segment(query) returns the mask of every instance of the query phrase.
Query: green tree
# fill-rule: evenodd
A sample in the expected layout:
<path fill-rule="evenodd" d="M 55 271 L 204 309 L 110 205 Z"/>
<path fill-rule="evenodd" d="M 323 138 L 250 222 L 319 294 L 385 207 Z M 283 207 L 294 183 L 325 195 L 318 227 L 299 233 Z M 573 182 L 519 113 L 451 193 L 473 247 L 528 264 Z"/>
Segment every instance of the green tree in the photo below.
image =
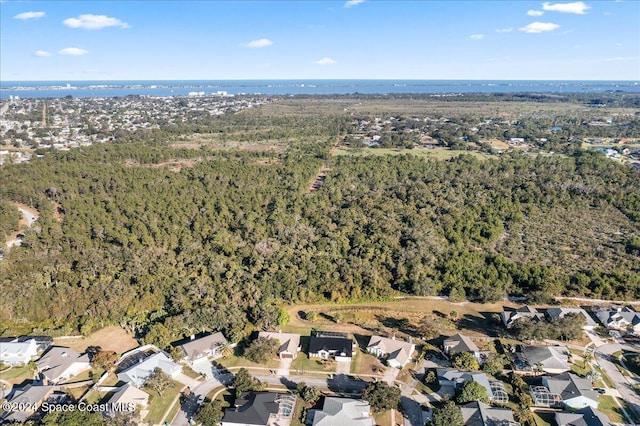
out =
<path fill-rule="evenodd" d="M 145 387 L 155 391 L 162 397 L 164 391 L 173 383 L 169 376 L 165 373 L 160 368 L 156 368 L 152 373 L 152 374 L 147 377 L 145 381 Z"/>
<path fill-rule="evenodd" d="M 486 373 L 494 376 L 499 373 L 503 371 L 505 363 L 504 355 L 491 354 L 485 361 L 482 366 L 482 370 Z"/>
<path fill-rule="evenodd" d="M 463 404 L 474 401 L 481 401 L 485 403 L 489 403 L 490 399 L 487 390 L 480 383 L 473 381 L 465 381 L 462 385 L 458 394 L 456 400 L 459 404 Z"/>
<path fill-rule="evenodd" d="M 205 426 L 214 426 L 218 425 L 223 416 L 223 412 L 220 400 L 215 399 L 212 401 L 203 403 L 199 408 L 194 417 L 195 421 Z"/>
<path fill-rule="evenodd" d="M 368 402 L 374 412 L 380 412 L 396 408 L 400 402 L 401 392 L 399 388 L 390 386 L 385 382 L 379 382 L 371 383 L 365 388 L 362 395 L 362 399 Z"/>
<path fill-rule="evenodd" d="M 424 316 L 420 321 L 416 330 L 418 334 L 422 339 L 426 340 L 430 340 L 435 338 L 440 335 L 440 329 L 436 321 L 430 316 Z"/>
<path fill-rule="evenodd" d="M 74 411 L 60 412 L 56 411 L 50 412 L 45 415 L 42 420 L 42 424 L 56 426 L 60 425 L 71 426 L 103 426 L 104 422 L 102 414 L 100 412 L 82 411 L 76 410 Z"/>
<path fill-rule="evenodd" d="M 263 389 L 266 387 L 266 383 L 261 382 L 250 375 L 248 371 L 244 368 L 240 368 L 234 377 L 233 384 L 234 389 L 235 387 L 236 396 L 240 397 L 239 396 L 248 391 L 258 391 Z"/>
<path fill-rule="evenodd" d="M 441 407 L 436 408 L 433 412 L 433 426 L 464 426 L 464 421 L 461 410 L 457 407 L 453 401 L 449 400 L 444 403 Z"/>
<path fill-rule="evenodd" d="M 472 353 L 468 352 L 459 352 L 453 356 L 451 362 L 453 366 L 461 370 L 466 371 L 477 371 L 480 367 L 478 361 Z"/>
<path fill-rule="evenodd" d="M 94 367 L 98 367 L 103 369 L 106 371 L 111 371 L 118 359 L 118 355 L 112 351 L 103 351 L 101 350 L 94 355 L 92 359 L 92 364 L 93 362 Z"/>
<path fill-rule="evenodd" d="M 311 403 L 317 401 L 321 395 L 321 393 L 319 389 L 315 387 L 306 385 L 307 384 L 303 382 L 299 382 L 296 387 L 299 395 L 305 402 Z"/>
<path fill-rule="evenodd" d="M 253 340 L 244 352 L 244 356 L 251 361 L 256 363 L 263 364 L 276 355 L 278 349 L 280 345 L 277 339 L 263 337 L 258 337 L 257 339 Z"/>

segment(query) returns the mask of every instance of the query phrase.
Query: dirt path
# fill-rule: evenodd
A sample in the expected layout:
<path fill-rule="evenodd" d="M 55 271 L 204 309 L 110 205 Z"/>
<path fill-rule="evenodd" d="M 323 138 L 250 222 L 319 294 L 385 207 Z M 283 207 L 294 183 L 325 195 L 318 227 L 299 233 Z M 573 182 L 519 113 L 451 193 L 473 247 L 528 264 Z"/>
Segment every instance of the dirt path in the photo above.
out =
<path fill-rule="evenodd" d="M 19 222 L 18 230 L 11 234 L 7 241 L 5 242 L 5 246 L 8 248 L 21 245 L 22 239 L 19 235 L 22 234 L 25 228 L 31 227 L 33 223 L 37 220 L 39 216 L 39 212 L 35 209 L 22 203 L 15 202 L 11 203 L 20 211 L 22 217 Z"/>
<path fill-rule="evenodd" d="M 310 193 L 318 190 L 323 185 L 327 175 L 327 173 L 330 169 L 325 162 L 320 168 L 314 180 L 308 188 L 307 193 Z M 343 139 L 344 135 L 339 135 L 336 139 L 335 143 L 333 145 L 330 149 L 329 154 L 329 159 L 333 155 L 334 151 L 339 147 L 340 143 Z"/>

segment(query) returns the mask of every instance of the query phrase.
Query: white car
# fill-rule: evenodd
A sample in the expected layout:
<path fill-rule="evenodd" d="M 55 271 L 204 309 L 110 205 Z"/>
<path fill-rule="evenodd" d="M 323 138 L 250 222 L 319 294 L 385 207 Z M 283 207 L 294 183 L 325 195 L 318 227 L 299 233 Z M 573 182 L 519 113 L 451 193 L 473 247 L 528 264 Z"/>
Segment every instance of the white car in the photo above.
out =
<path fill-rule="evenodd" d="M 200 405 L 204 402 L 205 398 L 205 396 L 201 395 L 199 395 L 197 400 L 197 404 Z"/>

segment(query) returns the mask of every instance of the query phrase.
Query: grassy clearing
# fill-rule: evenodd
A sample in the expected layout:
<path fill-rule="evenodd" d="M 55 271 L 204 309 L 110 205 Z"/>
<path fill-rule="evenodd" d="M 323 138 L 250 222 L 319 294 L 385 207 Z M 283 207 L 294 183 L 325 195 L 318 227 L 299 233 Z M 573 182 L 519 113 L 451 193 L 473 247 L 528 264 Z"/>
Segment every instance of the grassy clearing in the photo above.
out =
<path fill-rule="evenodd" d="M 149 423 L 156 424 L 160 423 L 166 411 L 179 393 L 183 386 L 184 385 L 174 382 L 171 386 L 164 390 L 162 396 L 152 390 L 146 389 L 144 390 L 150 394 L 149 403 L 149 411 L 145 421 Z"/>
<path fill-rule="evenodd" d="M 66 339 L 57 338 L 53 340 L 55 345 L 70 347 L 80 353 L 84 353 L 89 346 L 98 346 L 105 351 L 113 351 L 120 354 L 139 346 L 137 340 L 130 334 L 120 327 L 114 326 L 110 326 L 101 329 L 85 337 Z"/>
<path fill-rule="evenodd" d="M 243 357 L 233 355 L 217 360 L 216 361 L 223 366 L 229 368 L 237 367 L 256 368 L 260 368 L 277 369 L 279 365 L 279 360 L 273 359 L 268 360 L 267 363 L 263 364 L 255 363 Z"/>
<path fill-rule="evenodd" d="M 388 425 L 392 425 L 391 409 L 386 411 L 381 413 L 378 413 L 373 416 L 374 418 L 374 424 L 377 425 L 384 425 L 384 426 Z"/>
<path fill-rule="evenodd" d="M 0 379 L 7 381 L 13 384 L 19 384 L 25 380 L 29 380 L 33 378 L 33 373 L 26 364 L 25 366 L 13 367 L 7 369 L 0 372 Z"/>
<path fill-rule="evenodd" d="M 484 160 L 490 158 L 496 158 L 478 151 L 454 150 L 442 147 L 438 148 L 416 148 L 412 149 L 390 148 L 338 148 L 332 151 L 332 155 L 341 156 L 376 156 L 399 155 L 411 155 L 419 157 L 440 160 L 447 160 L 463 154 L 468 154 Z"/>
<path fill-rule="evenodd" d="M 551 426 L 556 424 L 554 418 L 556 413 L 550 412 L 537 411 L 533 413 L 534 421 L 537 426 Z"/>
<path fill-rule="evenodd" d="M 301 373 L 306 373 L 310 371 L 335 372 L 336 370 L 336 362 L 323 362 L 319 360 L 315 359 L 309 359 L 307 355 L 303 353 L 299 353 L 296 359 L 292 363 L 291 368 L 291 372 L 294 373 L 300 372 Z"/>
<path fill-rule="evenodd" d="M 366 374 L 378 374 L 382 375 L 386 368 L 383 365 L 376 357 L 370 354 L 363 352 L 356 352 L 352 359 L 351 368 L 350 372 L 355 375 Z"/>
<path fill-rule="evenodd" d="M 608 417 L 611 422 L 616 423 L 626 423 L 627 421 L 623 414 L 622 410 L 620 408 L 616 403 L 615 397 L 607 395 L 600 395 L 599 400 L 598 409 L 604 413 Z M 623 401 L 621 403 L 623 406 L 627 404 Z"/>

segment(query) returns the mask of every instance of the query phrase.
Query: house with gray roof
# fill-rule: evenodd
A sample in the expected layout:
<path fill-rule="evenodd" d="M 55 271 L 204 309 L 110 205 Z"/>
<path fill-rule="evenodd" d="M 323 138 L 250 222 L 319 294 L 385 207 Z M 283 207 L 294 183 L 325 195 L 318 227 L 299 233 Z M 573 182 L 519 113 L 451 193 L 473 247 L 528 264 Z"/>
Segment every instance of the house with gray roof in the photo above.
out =
<path fill-rule="evenodd" d="M 543 371 L 550 374 L 561 374 L 570 370 L 570 366 L 568 362 L 569 356 L 569 352 L 567 348 L 563 346 L 533 346 L 530 345 L 522 347 L 521 362 L 515 362 L 517 369 L 525 371 L 538 371 L 539 367 Z"/>
<path fill-rule="evenodd" d="M 640 314 L 632 309 L 627 307 L 615 307 L 608 309 L 603 309 L 596 312 L 596 316 L 598 319 L 606 328 L 624 331 L 630 331 L 634 333 L 640 333 Z"/>
<path fill-rule="evenodd" d="M 542 386 L 535 386 L 531 388 L 531 395 L 535 405 L 547 406 L 555 408 L 566 407 L 574 409 L 581 409 L 587 407 L 598 408 L 598 393 L 593 388 L 590 380 L 575 375 L 570 373 L 565 373 L 557 376 L 546 376 L 542 378 Z"/>
<path fill-rule="evenodd" d="M 445 353 L 450 356 L 460 353 L 464 352 L 468 352 L 474 355 L 476 359 L 480 360 L 481 358 L 480 350 L 473 340 L 467 336 L 461 334 L 457 334 L 446 339 L 443 343 L 443 349 Z"/>
<path fill-rule="evenodd" d="M 108 409 L 115 411 L 116 409 L 119 411 L 134 411 L 130 408 L 140 407 L 140 409 L 146 409 L 148 405 L 149 394 L 135 387 L 132 384 L 128 383 L 119 388 L 111 397 L 108 401 Z"/>
<path fill-rule="evenodd" d="M 59 384 L 67 381 L 81 373 L 90 369 L 91 367 L 88 354 L 81 355 L 71 348 L 54 346 L 49 349 L 41 358 L 36 361 L 36 365 L 39 372 L 47 384 Z"/>
<path fill-rule="evenodd" d="M 295 359 L 298 353 L 301 349 L 300 340 L 301 335 L 292 333 L 270 332 L 260 332 L 259 337 L 277 340 L 280 345 L 277 352 L 279 357 L 282 359 Z"/>
<path fill-rule="evenodd" d="M 292 395 L 269 392 L 249 392 L 236 399 L 234 407 L 226 408 L 221 422 L 221 426 L 264 426 L 277 425 L 279 421 L 290 419 L 293 413 L 296 401 L 296 397 Z"/>
<path fill-rule="evenodd" d="M 389 338 L 378 336 L 372 336 L 367 346 L 367 351 L 375 355 L 380 358 L 385 358 L 390 367 L 402 368 L 410 361 L 415 349 L 415 344 L 396 339 L 395 337 Z"/>
<path fill-rule="evenodd" d="M 462 415 L 466 426 L 520 426 L 520 424 L 514 420 L 513 413 L 509 408 L 502 408 L 492 407 L 479 401 L 475 401 L 464 405 L 461 408 Z"/>
<path fill-rule="evenodd" d="M 54 391 L 54 386 L 38 386 L 30 384 L 22 388 L 14 389 L 11 396 L 7 400 L 10 404 L 14 404 L 19 407 L 24 407 L 24 409 L 20 411 L 7 411 L 2 419 L 7 422 L 16 422 L 23 423 L 35 415 L 41 405 L 51 396 Z"/>
<path fill-rule="evenodd" d="M 465 382 L 472 381 L 479 383 L 486 390 L 491 402 L 502 403 L 508 402 L 509 398 L 504 385 L 499 381 L 489 381 L 488 376 L 484 373 L 464 372 L 453 369 L 437 369 L 436 371 L 440 389 L 439 393 L 453 398 L 458 390 Z"/>
<path fill-rule="evenodd" d="M 525 318 L 536 322 L 544 320 L 545 316 L 535 308 L 527 305 L 514 310 L 506 310 L 501 313 L 501 318 L 506 328 L 511 328 L 516 321 Z"/>
<path fill-rule="evenodd" d="M 576 412 L 557 412 L 555 415 L 555 420 L 558 426 L 607 426 L 612 424 L 608 417 L 598 410 L 591 407 L 587 407 Z"/>
<path fill-rule="evenodd" d="M 570 314 L 577 314 L 582 315 L 585 319 L 586 323 L 582 328 L 587 331 L 591 331 L 597 327 L 596 323 L 593 319 L 584 309 L 578 308 L 553 307 L 547 309 L 545 313 L 549 320 L 561 319 Z"/>
<path fill-rule="evenodd" d="M 329 397 L 325 397 L 322 409 L 310 410 L 309 415 L 309 421 L 314 426 L 337 426 L 341 425 L 358 426 L 373 426 L 373 419 L 371 416 L 371 409 L 369 403 L 364 401 L 350 398 Z"/>
<path fill-rule="evenodd" d="M 134 386 L 139 388 L 143 386 L 147 378 L 158 368 L 171 377 L 175 377 L 182 371 L 182 367 L 174 362 L 163 352 L 157 352 L 143 358 L 139 358 L 138 361 L 129 365 L 123 370 L 117 373 L 118 379 L 123 382 L 130 383 Z"/>
<path fill-rule="evenodd" d="M 13 366 L 18 365 L 26 365 L 38 355 L 38 346 L 35 339 L 31 339 L 19 342 L 16 338 L 8 342 L 4 341 L 0 341 L 0 362 Z"/>
<path fill-rule="evenodd" d="M 224 346 L 230 344 L 221 332 L 216 332 L 196 339 L 195 336 L 191 336 L 189 341 L 178 346 L 184 352 L 184 360 L 189 363 L 193 363 L 201 359 L 211 358 L 215 359 L 221 356 L 219 349 Z"/>

